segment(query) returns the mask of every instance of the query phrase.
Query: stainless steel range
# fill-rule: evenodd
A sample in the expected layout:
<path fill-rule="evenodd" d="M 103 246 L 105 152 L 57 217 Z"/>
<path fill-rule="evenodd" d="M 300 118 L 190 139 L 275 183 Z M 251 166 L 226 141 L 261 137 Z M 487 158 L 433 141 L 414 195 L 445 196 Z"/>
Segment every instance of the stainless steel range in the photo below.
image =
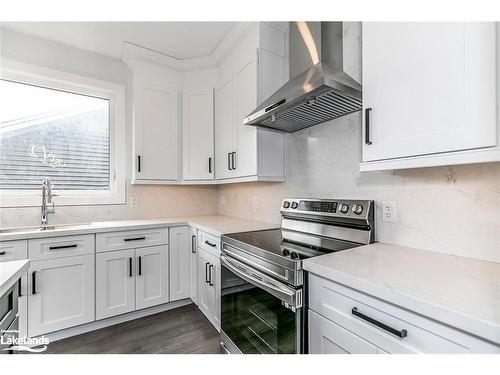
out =
<path fill-rule="evenodd" d="M 307 300 L 304 285 L 306 277 L 301 265 L 304 259 L 368 244 L 374 242 L 374 201 L 357 200 L 298 199 L 284 199 L 281 207 L 282 223 L 281 228 L 267 230 L 237 233 L 222 236 L 221 273 L 221 345 L 228 353 L 307 353 L 305 334 L 306 328 L 304 309 Z"/>

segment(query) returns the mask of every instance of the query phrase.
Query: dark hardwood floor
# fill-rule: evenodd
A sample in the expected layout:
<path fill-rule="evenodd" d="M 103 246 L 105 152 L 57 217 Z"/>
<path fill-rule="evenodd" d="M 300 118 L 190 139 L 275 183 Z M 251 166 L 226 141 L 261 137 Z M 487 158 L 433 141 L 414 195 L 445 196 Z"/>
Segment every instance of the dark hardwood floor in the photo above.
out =
<path fill-rule="evenodd" d="M 61 340 L 49 344 L 47 350 L 43 353 L 54 354 L 162 354 L 197 354 L 220 353 L 219 333 L 193 303 L 185 306 L 153 315 Z"/>

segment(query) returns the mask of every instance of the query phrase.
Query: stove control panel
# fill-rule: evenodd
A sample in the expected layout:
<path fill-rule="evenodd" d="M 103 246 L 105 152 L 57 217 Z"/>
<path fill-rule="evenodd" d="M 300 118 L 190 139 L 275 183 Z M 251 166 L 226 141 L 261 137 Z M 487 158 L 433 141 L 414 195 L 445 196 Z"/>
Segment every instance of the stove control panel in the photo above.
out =
<path fill-rule="evenodd" d="M 281 211 L 283 215 L 290 213 L 296 213 L 327 216 L 348 217 L 364 218 L 368 217 L 370 209 L 373 205 L 373 201 L 357 200 L 336 200 L 314 199 L 287 198 L 283 200 Z"/>

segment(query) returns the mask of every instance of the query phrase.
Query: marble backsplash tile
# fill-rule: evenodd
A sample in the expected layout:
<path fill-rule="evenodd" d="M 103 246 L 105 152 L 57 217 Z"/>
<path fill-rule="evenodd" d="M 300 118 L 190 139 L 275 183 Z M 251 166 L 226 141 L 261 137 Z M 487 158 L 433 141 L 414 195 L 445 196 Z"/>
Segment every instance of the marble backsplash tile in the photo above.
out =
<path fill-rule="evenodd" d="M 287 181 L 283 183 L 249 183 L 221 185 L 219 189 L 219 214 L 273 222 L 280 222 L 280 202 L 285 197 L 357 198 L 376 200 L 376 240 L 385 242 L 492 261 L 500 263 L 500 163 L 494 163 L 402 170 L 391 172 L 358 172 L 361 155 L 361 114 L 357 113 L 287 135 Z M 382 222 L 380 207 L 383 200 L 396 201 L 398 220 L 396 224 Z M 254 208 L 251 204 L 253 198 L 260 198 L 260 208 Z"/>

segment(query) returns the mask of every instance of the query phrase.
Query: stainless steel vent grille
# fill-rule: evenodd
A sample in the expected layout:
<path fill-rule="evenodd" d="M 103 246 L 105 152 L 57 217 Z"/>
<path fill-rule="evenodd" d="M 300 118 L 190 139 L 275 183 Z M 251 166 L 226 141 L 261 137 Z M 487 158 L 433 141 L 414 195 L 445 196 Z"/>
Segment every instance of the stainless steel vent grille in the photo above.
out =
<path fill-rule="evenodd" d="M 279 130 L 284 130 L 288 132 L 295 131 L 337 118 L 361 110 L 362 108 L 362 100 L 333 91 L 328 91 L 318 96 L 310 95 L 301 105 L 290 107 L 288 109 L 271 116 L 260 122 L 260 125 Z"/>

